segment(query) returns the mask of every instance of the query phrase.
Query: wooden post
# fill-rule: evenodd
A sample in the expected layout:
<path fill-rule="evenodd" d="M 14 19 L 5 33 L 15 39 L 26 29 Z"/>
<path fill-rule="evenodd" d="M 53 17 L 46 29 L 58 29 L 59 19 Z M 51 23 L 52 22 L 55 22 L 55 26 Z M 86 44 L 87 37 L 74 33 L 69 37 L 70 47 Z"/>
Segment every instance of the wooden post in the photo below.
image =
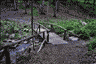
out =
<path fill-rule="evenodd" d="M 45 40 L 45 32 L 43 32 L 43 37 Z"/>
<path fill-rule="evenodd" d="M 6 64 L 11 64 L 10 58 L 9 47 L 5 47 L 4 53 L 5 53 L 6 58 L 5 62 L 6 60 Z"/>
<path fill-rule="evenodd" d="M 63 40 L 67 39 L 66 38 L 66 33 L 67 31 L 65 29 Z"/>
<path fill-rule="evenodd" d="M 47 31 L 47 42 L 49 42 L 49 31 Z"/>
<path fill-rule="evenodd" d="M 40 24 L 39 26 L 39 33 L 40 31 Z"/>
<path fill-rule="evenodd" d="M 51 25 L 51 32 L 55 31 L 54 30 L 53 25 Z"/>

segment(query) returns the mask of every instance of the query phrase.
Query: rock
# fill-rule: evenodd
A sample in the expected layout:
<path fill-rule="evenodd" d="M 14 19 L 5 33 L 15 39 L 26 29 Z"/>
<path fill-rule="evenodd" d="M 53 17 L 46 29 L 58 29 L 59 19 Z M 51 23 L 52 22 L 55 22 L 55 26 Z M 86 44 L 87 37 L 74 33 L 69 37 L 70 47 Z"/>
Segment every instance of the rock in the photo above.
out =
<path fill-rule="evenodd" d="M 23 31 L 25 32 L 29 32 L 29 29 L 25 28 L 24 29 Z"/>
<path fill-rule="evenodd" d="M 27 41 L 24 41 L 24 43 L 27 43 Z"/>
<path fill-rule="evenodd" d="M 10 38 L 14 38 L 15 36 L 15 34 L 12 34 L 8 37 Z"/>
<path fill-rule="evenodd" d="M 69 37 L 70 40 L 74 41 L 78 41 L 78 38 L 74 37 Z"/>
<path fill-rule="evenodd" d="M 80 21 L 84 26 L 88 23 L 81 21 Z"/>

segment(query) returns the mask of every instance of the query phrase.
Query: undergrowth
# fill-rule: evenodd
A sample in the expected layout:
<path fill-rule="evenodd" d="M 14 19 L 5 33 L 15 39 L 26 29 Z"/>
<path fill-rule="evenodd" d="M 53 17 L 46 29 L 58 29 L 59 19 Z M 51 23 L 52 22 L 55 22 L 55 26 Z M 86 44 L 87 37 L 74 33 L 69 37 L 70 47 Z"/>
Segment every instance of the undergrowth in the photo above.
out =
<path fill-rule="evenodd" d="M 15 34 L 14 39 L 18 39 L 19 38 L 20 40 L 23 36 L 27 35 L 31 35 L 31 33 L 29 33 L 29 31 L 30 27 L 26 24 L 20 24 L 13 21 L 5 20 L 4 21 L 2 20 L 0 21 L 1 23 L 1 30 L 0 31 L 1 39 L 0 43 L 4 40 L 8 39 L 11 34 Z M 22 32 L 22 36 L 20 36 L 20 32 Z M 25 26 L 26 26 L 26 27 L 25 28 Z M 27 29 L 27 30 L 26 31 L 26 29 Z M 9 35 L 6 35 L 7 34 Z"/>

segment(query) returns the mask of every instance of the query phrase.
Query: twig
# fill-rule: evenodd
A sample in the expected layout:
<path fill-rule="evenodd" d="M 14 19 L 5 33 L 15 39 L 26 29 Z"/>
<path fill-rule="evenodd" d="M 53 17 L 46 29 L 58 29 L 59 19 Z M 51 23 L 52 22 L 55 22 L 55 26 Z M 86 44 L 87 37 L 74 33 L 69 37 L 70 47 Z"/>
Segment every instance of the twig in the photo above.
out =
<path fill-rule="evenodd" d="M 43 41 L 44 42 L 42 42 L 40 47 L 38 51 L 36 52 L 38 53 L 40 51 L 43 46 L 43 45 L 46 40 L 45 38 Z"/>

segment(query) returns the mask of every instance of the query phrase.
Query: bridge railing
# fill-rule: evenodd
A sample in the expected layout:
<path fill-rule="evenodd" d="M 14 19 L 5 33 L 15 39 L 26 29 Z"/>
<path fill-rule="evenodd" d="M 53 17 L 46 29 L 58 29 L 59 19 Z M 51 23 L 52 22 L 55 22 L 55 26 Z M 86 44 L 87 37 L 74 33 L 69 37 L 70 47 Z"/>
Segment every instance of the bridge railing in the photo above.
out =
<path fill-rule="evenodd" d="M 38 36 L 40 34 L 43 33 L 43 42 L 41 43 L 41 45 L 39 49 L 37 52 L 39 52 L 42 49 L 43 44 L 45 43 L 45 40 L 46 42 L 49 42 L 49 32 L 50 30 L 44 27 L 44 26 L 38 23 L 34 23 L 39 25 L 38 28 L 39 28 L 39 33 L 36 32 L 36 31 L 34 30 L 36 33 L 35 35 L 33 35 L 31 37 L 27 37 L 27 38 L 22 39 L 14 43 L 13 42 L 9 44 L 10 43 L 2 44 L 2 45 L 0 45 L 0 50 L 3 50 L 3 52 L 0 52 L 1 55 L 0 55 L 0 60 L 2 60 L 3 56 L 5 55 L 6 59 L 5 59 L 6 64 L 11 64 L 11 61 L 10 61 L 10 53 L 9 53 L 9 49 L 15 49 L 22 41 L 30 40 L 31 38 Z M 40 27 L 42 27 L 45 28 L 47 30 L 47 40 L 45 39 L 45 31 L 42 32 L 40 32 Z M 16 46 L 15 45 L 16 45 Z M 15 47 L 14 47 L 15 46 Z M 30 53 L 30 52 L 29 53 Z"/>
<path fill-rule="evenodd" d="M 51 25 L 51 30 L 55 29 L 52 27 L 55 26 L 56 26 L 64 30 L 63 40 L 65 40 L 67 35 L 67 33 L 68 31 L 70 35 L 71 34 L 74 36 L 79 37 L 81 35 L 74 34 L 73 31 L 69 31 L 61 26 L 59 25 L 47 22 L 42 22 L 42 23 L 47 25 L 47 24 Z"/>

